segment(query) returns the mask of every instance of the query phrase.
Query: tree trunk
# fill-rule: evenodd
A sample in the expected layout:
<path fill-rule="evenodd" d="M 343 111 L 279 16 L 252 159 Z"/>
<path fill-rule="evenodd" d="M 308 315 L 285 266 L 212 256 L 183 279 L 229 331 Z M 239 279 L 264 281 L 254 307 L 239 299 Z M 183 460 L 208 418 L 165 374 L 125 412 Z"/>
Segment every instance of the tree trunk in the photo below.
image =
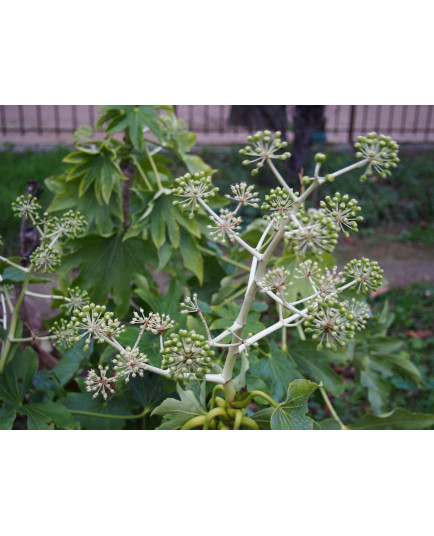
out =
<path fill-rule="evenodd" d="M 292 156 L 289 162 L 289 170 L 292 177 L 297 177 L 302 169 L 305 165 L 307 155 L 312 144 L 311 136 L 313 132 L 324 132 L 325 128 L 324 105 L 304 106 L 306 105 L 295 105 L 294 124 L 294 139 L 291 152 Z"/>
<path fill-rule="evenodd" d="M 246 127 L 251 134 L 258 130 L 262 130 L 281 131 L 284 137 L 286 134 L 287 126 L 286 105 L 232 105 L 228 125 L 235 126 Z"/>

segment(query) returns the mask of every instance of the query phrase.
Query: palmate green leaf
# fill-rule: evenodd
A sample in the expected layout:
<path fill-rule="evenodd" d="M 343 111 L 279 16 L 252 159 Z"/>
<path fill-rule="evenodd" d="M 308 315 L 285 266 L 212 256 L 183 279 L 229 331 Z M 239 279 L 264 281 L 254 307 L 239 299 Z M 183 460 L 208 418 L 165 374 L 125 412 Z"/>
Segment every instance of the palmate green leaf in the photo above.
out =
<path fill-rule="evenodd" d="M 357 423 L 349 425 L 349 428 L 353 430 L 412 430 L 430 428 L 434 426 L 434 414 L 412 413 L 402 408 L 397 408 L 391 412 L 377 416 L 371 415 L 366 415 L 360 419 Z"/>
<path fill-rule="evenodd" d="M 372 409 L 375 414 L 379 414 L 386 409 L 390 392 L 390 384 L 381 377 L 380 373 L 375 370 L 370 362 L 366 370 L 361 371 L 360 376 L 360 383 L 367 389 L 368 399 Z"/>
<path fill-rule="evenodd" d="M 51 370 L 41 369 L 36 372 L 33 378 L 33 387 L 38 391 L 43 392 L 45 400 L 53 400 L 60 396 L 64 396 L 64 391 L 58 379 L 55 374 Z"/>
<path fill-rule="evenodd" d="M 97 128 L 101 128 L 105 123 L 109 122 L 106 128 L 106 132 L 111 133 L 118 132 L 122 130 L 128 130 L 131 141 L 136 149 L 141 151 L 143 147 L 143 127 L 147 126 L 152 133 L 159 139 L 161 135 L 161 122 L 156 110 L 163 107 L 156 105 L 109 105 L 101 107 L 102 114 L 98 120 L 97 124 Z"/>
<path fill-rule="evenodd" d="M 45 179 L 45 183 L 48 189 L 56 194 L 47 211 L 51 213 L 61 212 L 72 209 L 80 211 L 85 217 L 88 224 L 87 230 L 91 233 L 96 232 L 102 236 L 111 236 L 117 226 L 119 228 L 123 220 L 123 216 L 121 204 L 120 189 L 118 185 L 113 189 L 109 204 L 99 204 L 92 190 L 86 192 L 82 197 L 78 198 L 77 190 L 78 185 L 75 181 L 67 182 L 64 176 L 59 175 Z"/>
<path fill-rule="evenodd" d="M 273 413 L 274 409 L 269 407 L 260 410 L 249 416 L 258 424 L 260 429 L 265 430 L 271 430 L 271 417 Z"/>
<path fill-rule="evenodd" d="M 394 372 L 403 378 L 411 380 L 418 388 L 422 383 L 422 378 L 420 372 L 410 359 L 410 355 L 404 352 L 398 352 L 400 353 L 382 355 L 371 352 L 370 357 L 373 366 L 386 377 L 391 376 Z"/>
<path fill-rule="evenodd" d="M 80 180 L 78 192 L 78 198 L 82 197 L 89 189 L 93 185 L 96 198 L 100 205 L 104 203 L 108 205 L 110 201 L 111 194 L 115 186 L 119 186 L 121 180 L 127 180 L 120 168 L 114 151 L 106 145 L 101 143 L 99 152 L 95 154 L 90 154 L 83 152 L 73 154 L 74 167 L 68 171 L 66 180 L 71 181 Z M 67 156 L 63 161 L 70 162 Z"/>
<path fill-rule="evenodd" d="M 182 257 L 184 262 L 185 268 L 191 271 L 198 279 L 201 286 L 203 282 L 203 261 L 202 256 L 197 246 L 195 239 L 182 229 L 181 234 L 181 245 L 180 249 Z"/>
<path fill-rule="evenodd" d="M 129 308 L 129 301 L 132 294 L 131 283 L 134 273 L 140 273 L 144 271 L 146 256 L 146 249 L 142 240 L 135 238 L 123 241 L 121 233 L 105 238 L 95 235 L 90 235 L 73 241 L 74 252 L 64 257 L 63 267 L 67 269 L 80 268 L 79 277 L 73 281 L 75 285 L 89 292 L 93 301 L 99 304 L 107 303 L 108 294 L 112 294 L 116 305 L 116 313 L 119 317 L 125 315 Z"/>
<path fill-rule="evenodd" d="M 130 380 L 129 385 L 130 394 L 133 400 L 139 402 L 143 409 L 147 409 L 152 410 L 167 396 L 163 386 L 161 377 L 155 374 L 145 373 L 143 377 L 138 376 Z"/>
<path fill-rule="evenodd" d="M 251 365 L 248 373 L 263 380 L 270 389 L 272 393 L 273 398 L 277 401 L 281 400 L 285 393 L 289 381 L 295 380 L 303 376 L 297 369 L 293 362 L 284 354 L 274 341 L 271 340 L 269 357 L 262 357 L 255 363 Z"/>
<path fill-rule="evenodd" d="M 36 353 L 30 347 L 26 347 L 25 351 L 16 355 L 5 367 L 3 374 L 0 374 L 0 396 L 5 403 L 13 407 L 20 406 L 24 403 L 24 398 L 32 383 L 32 379 L 38 368 L 39 362 Z"/>
<path fill-rule="evenodd" d="M 85 343 L 84 340 L 76 343 L 74 347 L 69 349 L 64 352 L 62 357 L 52 370 L 62 386 L 66 385 L 70 380 L 74 378 L 79 370 L 87 361 L 92 351 L 94 341 L 92 339 L 90 348 L 90 352 L 84 352 L 83 348 Z"/>
<path fill-rule="evenodd" d="M 5 405 L 0 408 L 0 430 L 11 430 L 13 426 L 16 416 L 16 411 L 15 407 Z"/>
<path fill-rule="evenodd" d="M 171 430 L 180 429 L 190 419 L 197 416 L 206 415 L 206 411 L 192 391 L 184 391 L 178 384 L 177 389 L 180 400 L 174 399 L 172 398 L 164 400 L 163 403 L 154 410 L 151 415 L 163 415 L 169 418 L 159 427 L 156 429 L 163 430 Z"/>
<path fill-rule="evenodd" d="M 318 385 L 307 380 L 295 380 L 290 384 L 288 388 L 286 400 L 276 408 L 274 410 L 271 416 L 271 428 L 274 430 L 311 430 L 313 427 L 313 421 L 307 416 L 308 408 L 308 398 L 318 387 Z"/>
<path fill-rule="evenodd" d="M 23 271 L 13 267 L 4 262 L 0 264 L 7 266 L 2 270 L 2 266 L 0 265 L 0 272 L 2 277 L 1 284 L 9 284 L 22 283 L 27 275 Z M 29 282 L 32 283 L 45 283 L 52 281 L 49 278 L 31 275 Z M 19 264 L 22 259 L 10 258 L 9 260 L 19 265 Z"/>
<path fill-rule="evenodd" d="M 69 393 L 60 401 L 65 407 L 71 411 L 74 417 L 81 425 L 82 429 L 97 430 L 119 430 L 125 427 L 126 419 L 116 419 L 75 414 L 74 411 L 95 413 L 103 415 L 132 416 L 139 406 L 137 402 L 126 396 L 114 396 L 105 401 L 101 396 L 94 399 L 90 393 Z"/>
<path fill-rule="evenodd" d="M 335 419 L 331 418 L 327 419 L 325 419 L 321 421 L 313 423 L 313 429 L 316 430 L 341 430 L 341 426 L 340 425 Z"/>
<path fill-rule="evenodd" d="M 331 367 L 328 357 L 325 352 L 318 352 L 316 349 L 317 343 L 314 341 L 301 341 L 297 343 L 291 343 L 288 352 L 297 366 L 318 383 L 322 382 L 326 390 L 331 392 L 335 396 L 340 396 L 344 390 L 344 381 Z"/>
<path fill-rule="evenodd" d="M 68 429 L 72 430 L 80 428 L 79 423 L 75 420 L 71 414 L 62 404 L 49 401 L 27 404 L 20 409 L 20 413 L 27 415 L 27 425 L 29 430 L 45 430 L 57 428 Z"/>
<path fill-rule="evenodd" d="M 210 327 L 212 329 L 227 329 L 235 322 L 240 310 L 240 306 L 232 302 L 228 302 L 225 306 L 217 305 L 211 307 L 213 313 L 219 317 L 219 318 L 212 323 Z M 248 315 L 244 330 L 244 333 L 257 333 L 265 329 L 264 325 L 259 319 L 259 314 L 257 311 L 251 310 Z"/>

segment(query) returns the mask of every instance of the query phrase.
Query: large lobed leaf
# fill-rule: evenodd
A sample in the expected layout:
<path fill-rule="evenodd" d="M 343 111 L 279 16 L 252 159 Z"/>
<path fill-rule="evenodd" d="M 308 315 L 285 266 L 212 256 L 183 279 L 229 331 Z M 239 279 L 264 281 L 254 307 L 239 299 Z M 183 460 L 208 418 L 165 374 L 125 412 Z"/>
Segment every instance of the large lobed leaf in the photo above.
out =
<path fill-rule="evenodd" d="M 353 430 L 411 430 L 429 428 L 434 427 L 434 414 L 430 414 L 412 413 L 402 408 L 397 408 L 391 412 L 381 415 L 366 415 L 360 419 L 357 423 L 350 425 L 349 428 Z"/>
<path fill-rule="evenodd" d="M 180 400 L 174 399 L 172 398 L 164 400 L 162 404 L 153 411 L 152 415 L 165 415 L 169 418 L 157 429 L 162 430 L 171 430 L 180 429 L 190 419 L 197 416 L 206 415 L 206 411 L 198 400 L 193 392 L 188 390 L 184 391 L 181 387 L 177 386 L 177 390 Z"/>
<path fill-rule="evenodd" d="M 88 290 L 94 301 L 99 304 L 106 303 L 108 295 L 112 294 L 117 307 L 117 314 L 121 316 L 125 315 L 129 308 L 129 301 L 132 294 L 131 285 L 134 273 L 140 273 L 144 271 L 146 258 L 146 252 L 145 243 L 136 237 L 123 241 L 120 233 L 107 238 L 103 238 L 96 235 L 91 235 L 74 241 L 75 251 L 64 258 L 63 266 L 68 269 L 79 267 L 81 271 L 74 283 L 83 289 Z"/>
<path fill-rule="evenodd" d="M 313 421 L 307 416 L 308 408 L 308 398 L 318 387 L 318 385 L 307 380 L 295 380 L 290 384 L 288 388 L 286 400 L 275 409 L 271 416 L 271 428 L 274 430 L 311 430 L 313 427 Z"/>

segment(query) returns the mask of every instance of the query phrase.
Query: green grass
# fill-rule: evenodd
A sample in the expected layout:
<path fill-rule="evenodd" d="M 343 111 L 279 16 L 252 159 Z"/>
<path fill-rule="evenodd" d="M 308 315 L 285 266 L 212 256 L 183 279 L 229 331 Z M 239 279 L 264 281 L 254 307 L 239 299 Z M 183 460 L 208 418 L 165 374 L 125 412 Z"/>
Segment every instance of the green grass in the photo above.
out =
<path fill-rule="evenodd" d="M 63 172 L 67 166 L 62 163 L 62 158 L 72 150 L 68 147 L 58 146 L 49 151 L 39 151 L 27 149 L 22 152 L 14 152 L 11 147 L 0 152 L 0 183 L 2 187 L 2 194 L 0 198 L 0 233 L 6 246 L 7 255 L 19 250 L 19 236 L 20 220 L 14 217 L 11 208 L 11 204 L 19 195 L 26 194 L 29 179 L 37 181 L 43 186 L 43 182 L 46 177 Z M 51 193 L 46 190 L 41 197 L 40 201 L 44 208 L 47 207 L 52 197 Z"/>

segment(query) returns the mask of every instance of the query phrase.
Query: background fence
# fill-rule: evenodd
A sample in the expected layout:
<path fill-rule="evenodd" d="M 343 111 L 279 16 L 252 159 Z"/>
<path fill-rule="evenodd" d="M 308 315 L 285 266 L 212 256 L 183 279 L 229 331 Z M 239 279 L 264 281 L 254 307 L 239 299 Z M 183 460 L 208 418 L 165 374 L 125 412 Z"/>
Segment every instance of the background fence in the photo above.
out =
<path fill-rule="evenodd" d="M 432 105 L 400 105 L 396 106 L 386 105 L 327 105 L 325 109 L 327 142 L 340 143 L 352 142 L 359 135 L 374 130 L 381 131 L 391 136 L 399 142 L 424 143 L 434 142 L 434 117 Z M 21 144 L 39 144 L 72 143 L 72 134 L 78 126 L 85 124 L 94 126 L 98 113 L 99 105 L 0 105 L 0 142 L 11 142 Z M 178 117 L 185 120 L 191 130 L 198 133 L 198 143 L 221 143 L 244 142 L 247 132 L 244 128 L 228 126 L 228 121 L 231 105 L 175 105 Z M 288 123 L 288 139 L 292 138 L 291 128 L 293 120 L 294 106 L 287 105 Z"/>

